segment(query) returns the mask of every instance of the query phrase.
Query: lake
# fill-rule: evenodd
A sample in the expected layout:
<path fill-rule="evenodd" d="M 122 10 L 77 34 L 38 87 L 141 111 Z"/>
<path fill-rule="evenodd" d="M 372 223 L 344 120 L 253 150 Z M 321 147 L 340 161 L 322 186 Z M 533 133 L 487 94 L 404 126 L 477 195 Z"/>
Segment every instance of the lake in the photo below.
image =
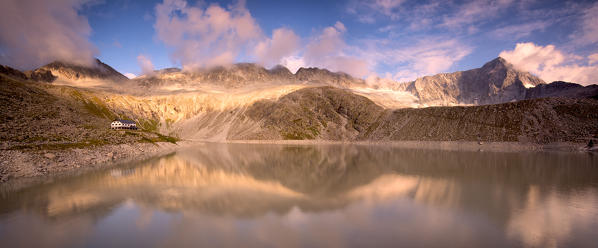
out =
<path fill-rule="evenodd" d="M 306 145 L 218 144 L 206 143 L 166 156 L 58 179 L 15 191 L 6 186 L 0 188 L 0 243 L 2 247 L 132 247 L 197 247 L 426 247 L 596 247 L 598 240 L 598 154 L 553 152 L 520 152 L 450 151 L 400 148 L 377 145 Z"/>

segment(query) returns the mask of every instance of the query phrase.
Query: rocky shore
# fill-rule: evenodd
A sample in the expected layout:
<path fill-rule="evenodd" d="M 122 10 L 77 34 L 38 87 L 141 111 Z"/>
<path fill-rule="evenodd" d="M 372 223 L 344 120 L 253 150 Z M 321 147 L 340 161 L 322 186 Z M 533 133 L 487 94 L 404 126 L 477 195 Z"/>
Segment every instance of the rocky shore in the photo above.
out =
<path fill-rule="evenodd" d="M 93 147 L 58 150 L 4 150 L 0 152 L 0 184 L 16 180 L 35 180 L 47 176 L 53 176 L 85 171 L 109 166 L 133 160 L 143 160 L 151 157 L 163 155 L 174 152 L 175 150 L 190 144 L 191 143 L 182 141 L 175 144 L 167 142 L 149 143 L 137 143 L 113 145 L 106 145 Z"/>

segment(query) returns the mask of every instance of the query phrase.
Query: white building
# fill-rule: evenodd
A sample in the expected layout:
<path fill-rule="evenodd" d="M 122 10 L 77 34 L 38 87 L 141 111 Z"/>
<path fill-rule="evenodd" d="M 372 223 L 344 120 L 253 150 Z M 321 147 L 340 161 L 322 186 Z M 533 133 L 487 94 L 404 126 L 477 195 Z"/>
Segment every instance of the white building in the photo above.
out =
<path fill-rule="evenodd" d="M 111 129 L 131 129 L 136 130 L 137 128 L 136 124 L 134 121 L 128 120 L 114 120 L 111 124 Z"/>

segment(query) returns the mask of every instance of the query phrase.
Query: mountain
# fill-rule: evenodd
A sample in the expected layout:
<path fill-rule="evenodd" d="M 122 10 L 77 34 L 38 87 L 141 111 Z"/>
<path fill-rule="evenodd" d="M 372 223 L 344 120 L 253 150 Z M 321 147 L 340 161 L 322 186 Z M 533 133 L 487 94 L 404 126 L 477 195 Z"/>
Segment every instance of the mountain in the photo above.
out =
<path fill-rule="evenodd" d="M 150 75 L 144 75 L 134 79 L 137 84 L 147 89 L 167 88 L 176 85 L 180 88 L 195 88 L 201 86 L 215 86 L 230 89 L 262 84 L 273 84 L 277 85 L 286 84 L 296 84 L 307 83 L 325 85 L 331 85 L 339 87 L 348 87 L 354 84 L 363 84 L 363 80 L 354 78 L 345 73 L 339 72 L 331 72 L 325 69 L 313 68 L 301 68 L 294 74 L 289 71 L 285 66 L 278 65 L 270 69 L 267 69 L 259 65 L 251 63 L 240 63 L 227 66 L 220 66 L 207 69 L 205 68 L 185 71 L 175 68 L 170 68 L 157 71 Z"/>
<path fill-rule="evenodd" d="M 598 85 L 594 85 L 584 86 L 578 84 L 567 82 L 560 81 L 556 81 L 549 84 L 540 84 L 535 87 L 527 89 L 525 99 L 530 99 L 552 97 L 582 98 L 598 97 Z"/>
<path fill-rule="evenodd" d="M 547 98 L 480 106 L 434 107 L 417 109 L 411 108 L 392 110 L 382 108 L 369 99 L 354 94 L 347 90 L 330 87 L 317 87 L 298 90 L 276 100 L 262 100 L 251 105 L 245 113 L 247 117 L 260 125 L 259 131 L 228 139 L 299 139 L 392 141 L 397 140 L 416 141 L 420 140 L 435 141 L 449 140 L 458 141 L 512 141 L 540 143 L 547 143 L 563 141 L 571 141 L 582 142 L 598 134 L 598 100 L 587 99 Z M 238 130 L 227 130 L 235 134 Z"/>
<path fill-rule="evenodd" d="M 47 64 L 33 71 L 36 72 L 43 72 L 48 71 L 60 79 L 73 80 L 71 81 L 84 80 L 93 80 L 122 81 L 130 80 L 128 78 L 111 67 L 97 59 L 95 59 L 92 66 L 87 66 L 57 61 Z"/>
<path fill-rule="evenodd" d="M 502 58 L 499 57 L 487 63 L 480 68 L 470 70 L 451 73 L 443 73 L 432 76 L 427 76 L 399 85 L 398 89 L 408 91 L 419 99 L 420 103 L 428 105 L 446 105 L 469 104 L 493 104 L 521 100 L 525 99 L 526 93 L 526 89 L 537 85 L 544 84 L 544 81 L 529 73 L 516 70 L 512 65 Z"/>
<path fill-rule="evenodd" d="M 139 95 L 105 90 L 101 88 L 67 87 L 56 84 L 42 84 L 30 81 L 25 73 L 2 67 L 5 87 L 0 88 L 7 110 L 6 121 L 20 120 L 15 126 L 32 127 L 53 120 L 44 130 L 48 135 L 66 130 L 83 130 L 96 122 L 95 128 L 100 129 L 116 117 L 134 120 L 147 130 L 174 135 L 182 138 L 214 141 L 248 139 L 268 140 L 289 139 L 350 140 L 469 140 L 550 142 L 557 141 L 580 141 L 598 133 L 597 100 L 589 98 L 595 96 L 597 86 L 584 87 L 576 84 L 560 82 L 545 84 L 528 73 L 516 71 L 500 57 L 478 69 L 423 78 L 406 85 L 410 89 L 415 89 L 420 101 L 443 103 L 462 103 L 477 97 L 478 103 L 508 103 L 466 107 L 444 107 L 391 109 L 378 104 L 371 95 L 356 93 L 354 86 L 362 82 L 345 74 L 314 68 L 302 68 L 295 75 L 282 66 L 269 69 L 253 64 L 244 64 L 193 71 L 184 71 L 174 68 L 164 69 L 128 82 L 132 85 L 147 83 L 148 93 Z M 44 68 L 62 71 L 62 77 L 79 73 L 79 78 L 112 78 L 115 74 L 95 68 L 83 68 L 55 63 Z M 179 83 L 183 89 L 193 86 L 209 85 L 205 90 L 160 94 L 150 91 L 161 84 L 168 87 Z M 12 124 L 4 126 L 3 133 L 22 142 L 22 133 L 11 128 Z M 37 115 L 44 106 L 50 109 L 63 109 L 68 117 L 51 114 Z M 69 128 L 67 119 L 90 115 L 89 121 Z M 28 106 L 37 106 L 23 117 L 17 112 Z M 440 93 L 433 99 L 429 93 L 433 89 Z M 36 95 L 51 100 L 36 102 Z M 455 91 L 442 90 L 450 85 Z M 545 97 L 566 97 L 562 98 L 535 99 Z M 25 102 L 22 94 L 30 94 Z M 263 82 L 266 87 L 254 87 Z M 524 88 L 531 84 L 537 87 Z M 11 89 L 21 89 L 17 93 Z M 216 85 L 221 88 L 209 88 Z M 542 130 L 551 130 L 548 134 Z"/>

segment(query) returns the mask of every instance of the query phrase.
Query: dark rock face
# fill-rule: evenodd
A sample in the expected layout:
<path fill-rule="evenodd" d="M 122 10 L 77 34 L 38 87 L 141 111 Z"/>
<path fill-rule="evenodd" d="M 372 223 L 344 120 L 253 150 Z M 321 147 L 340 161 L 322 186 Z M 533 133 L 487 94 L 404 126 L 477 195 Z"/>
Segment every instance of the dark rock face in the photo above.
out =
<path fill-rule="evenodd" d="M 53 75 L 51 71 L 43 69 L 38 69 L 30 73 L 29 78 L 34 81 L 45 82 L 52 82 L 57 79 L 57 77 Z"/>
<path fill-rule="evenodd" d="M 0 73 L 18 80 L 28 80 L 40 82 L 48 82 L 48 83 L 52 82 L 57 78 L 49 71 L 41 69 L 34 71 L 30 71 L 22 72 L 13 68 L 4 65 L 0 65 Z"/>
<path fill-rule="evenodd" d="M 481 68 L 465 71 L 450 73 L 445 73 L 419 78 L 414 81 L 402 84 L 398 88 L 409 92 L 419 98 L 421 103 L 435 105 L 466 104 L 493 104 L 520 100 L 525 99 L 526 91 L 526 87 L 534 86 L 545 83 L 543 81 L 527 72 L 516 71 L 511 64 L 499 57 L 487 63 Z"/>
<path fill-rule="evenodd" d="M 15 69 L 8 66 L 0 65 L 0 74 L 2 74 L 15 78 L 26 80 L 28 79 L 27 75 L 20 71 Z"/>
<path fill-rule="evenodd" d="M 64 77 L 68 79 L 74 80 L 85 79 L 99 79 L 115 81 L 125 81 L 129 80 L 128 78 L 117 71 L 108 65 L 96 59 L 93 66 L 86 66 L 56 61 L 37 69 L 36 71 L 44 70 L 47 71 L 51 71 L 55 75 Z"/>

